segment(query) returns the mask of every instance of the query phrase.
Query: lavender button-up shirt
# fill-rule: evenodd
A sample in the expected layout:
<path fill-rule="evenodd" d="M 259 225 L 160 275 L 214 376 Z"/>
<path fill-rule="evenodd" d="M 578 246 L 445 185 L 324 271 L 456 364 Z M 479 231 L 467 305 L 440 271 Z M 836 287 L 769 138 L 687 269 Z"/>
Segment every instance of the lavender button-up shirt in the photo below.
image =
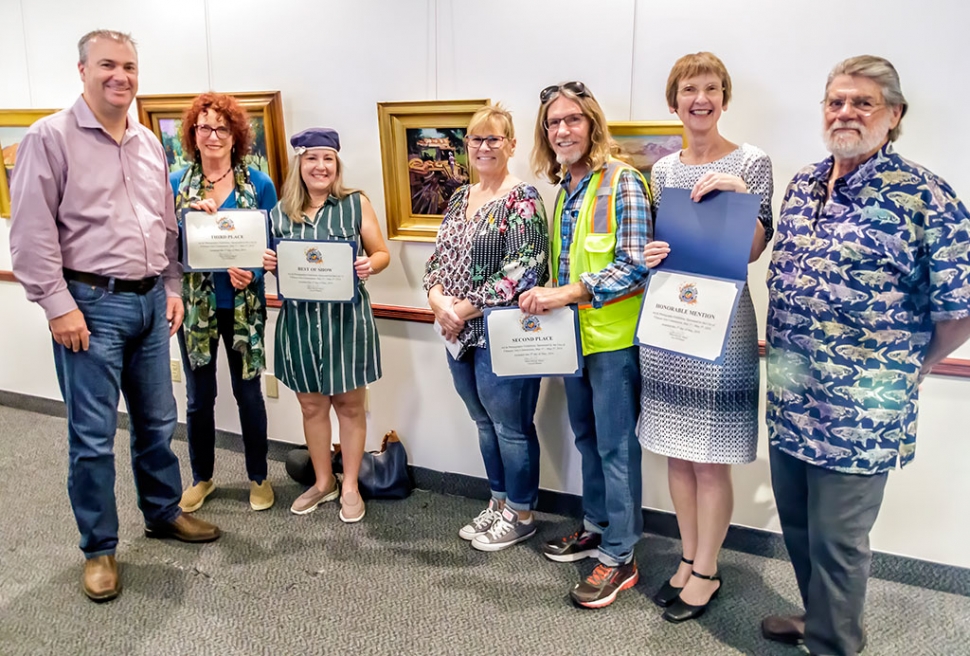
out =
<path fill-rule="evenodd" d="M 162 274 L 168 297 L 181 296 L 181 267 L 177 260 L 178 232 L 164 151 L 155 136 L 146 128 L 130 120 L 120 145 L 104 129 L 81 96 L 72 107 L 38 121 L 28 131 L 18 147 L 16 170 L 11 189 L 12 209 L 10 243 L 14 273 L 25 288 L 29 300 L 40 303 L 49 321 L 77 308 L 63 275 L 64 268 L 112 277 L 135 280 Z"/>

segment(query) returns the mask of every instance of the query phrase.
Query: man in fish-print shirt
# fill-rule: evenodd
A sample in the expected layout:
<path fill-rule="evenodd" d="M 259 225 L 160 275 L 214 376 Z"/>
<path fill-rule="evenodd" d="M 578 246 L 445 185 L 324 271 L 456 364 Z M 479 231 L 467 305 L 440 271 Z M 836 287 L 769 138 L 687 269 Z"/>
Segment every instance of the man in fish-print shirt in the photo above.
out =
<path fill-rule="evenodd" d="M 843 61 L 830 72 L 823 102 L 823 136 L 832 157 L 801 170 L 789 185 L 783 202 L 769 274 L 767 417 L 773 487 L 786 546 L 791 557 L 805 609 L 804 616 L 766 618 L 761 627 L 766 638 L 796 644 L 804 641 L 812 654 L 855 655 L 866 645 L 862 616 L 870 563 L 869 534 L 879 511 L 889 470 L 914 459 L 919 383 L 931 367 L 970 337 L 970 215 L 943 179 L 896 154 L 892 147 L 907 107 L 895 68 L 885 59 L 863 55 Z"/>

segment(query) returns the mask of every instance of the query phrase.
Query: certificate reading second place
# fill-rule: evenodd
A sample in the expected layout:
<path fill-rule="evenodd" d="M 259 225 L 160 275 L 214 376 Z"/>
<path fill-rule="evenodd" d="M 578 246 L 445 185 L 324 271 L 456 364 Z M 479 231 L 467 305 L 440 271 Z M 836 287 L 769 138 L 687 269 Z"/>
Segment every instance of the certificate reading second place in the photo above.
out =
<path fill-rule="evenodd" d="M 722 356 L 728 329 L 730 325 L 741 283 L 683 273 L 657 271 L 651 275 L 644 297 L 636 335 L 638 344 L 654 347 L 709 361 L 716 361 Z"/>
<path fill-rule="evenodd" d="M 250 269 L 262 269 L 262 258 L 268 242 L 267 216 L 264 210 L 224 210 L 212 215 L 202 211 L 188 211 L 183 216 L 183 226 L 185 262 L 185 269 L 200 271 L 223 271 L 231 267 Z"/>
<path fill-rule="evenodd" d="M 518 377 L 563 376 L 575 376 L 581 373 L 582 357 L 578 336 L 578 323 L 575 307 L 567 306 L 542 315 L 532 315 L 515 308 L 493 308 L 486 311 L 486 329 L 493 373 L 497 376 Z"/>
<path fill-rule="evenodd" d="M 350 241 L 319 241 L 281 240 L 276 243 L 278 292 L 280 297 L 289 300 L 324 302 L 354 302 L 357 292 L 357 279 L 354 267 L 356 244 Z"/>

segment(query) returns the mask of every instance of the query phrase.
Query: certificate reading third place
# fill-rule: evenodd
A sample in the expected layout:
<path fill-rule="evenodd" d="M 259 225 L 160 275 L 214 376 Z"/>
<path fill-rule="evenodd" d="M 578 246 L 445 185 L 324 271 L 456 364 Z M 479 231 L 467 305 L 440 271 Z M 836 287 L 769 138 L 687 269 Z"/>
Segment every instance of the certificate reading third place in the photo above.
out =
<path fill-rule="evenodd" d="M 637 343 L 711 361 L 718 361 L 722 354 L 737 299 L 742 283 L 682 273 L 657 271 L 651 274 L 644 298 L 637 330 Z"/>
<path fill-rule="evenodd" d="M 356 300 L 357 290 L 357 279 L 354 267 L 356 244 L 350 241 L 319 241 L 281 240 L 276 242 L 278 292 L 281 299 L 322 302 L 352 302 Z"/>
<path fill-rule="evenodd" d="M 530 315 L 515 307 L 487 309 L 485 316 L 487 340 L 491 358 L 492 371 L 497 376 L 511 377 L 576 376 L 582 374 L 582 356 L 578 334 L 578 320 L 575 307 L 567 306 L 542 315 Z"/>
<path fill-rule="evenodd" d="M 236 210 L 221 210 L 214 215 L 201 211 L 186 211 L 183 216 L 183 227 L 185 262 L 186 270 L 203 271 L 224 271 L 231 267 L 250 269 L 262 269 L 262 258 L 268 242 L 268 225 L 266 211 L 240 209 Z"/>

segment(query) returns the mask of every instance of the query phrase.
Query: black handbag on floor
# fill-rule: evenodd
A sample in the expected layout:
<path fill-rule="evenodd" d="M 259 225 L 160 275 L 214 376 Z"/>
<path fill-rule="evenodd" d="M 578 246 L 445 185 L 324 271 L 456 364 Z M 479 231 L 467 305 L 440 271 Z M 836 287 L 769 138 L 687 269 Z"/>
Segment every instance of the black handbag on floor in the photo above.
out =
<path fill-rule="evenodd" d="M 380 451 L 364 453 L 358 480 L 359 491 L 364 499 L 402 499 L 407 497 L 413 488 L 407 461 L 407 454 L 395 431 L 389 431 L 383 439 Z M 286 471 L 291 478 L 301 484 L 308 487 L 315 483 L 315 476 L 307 447 L 299 447 L 290 451 L 286 460 Z M 332 466 L 335 474 L 342 473 L 342 457 L 338 445 L 332 455 Z"/>

